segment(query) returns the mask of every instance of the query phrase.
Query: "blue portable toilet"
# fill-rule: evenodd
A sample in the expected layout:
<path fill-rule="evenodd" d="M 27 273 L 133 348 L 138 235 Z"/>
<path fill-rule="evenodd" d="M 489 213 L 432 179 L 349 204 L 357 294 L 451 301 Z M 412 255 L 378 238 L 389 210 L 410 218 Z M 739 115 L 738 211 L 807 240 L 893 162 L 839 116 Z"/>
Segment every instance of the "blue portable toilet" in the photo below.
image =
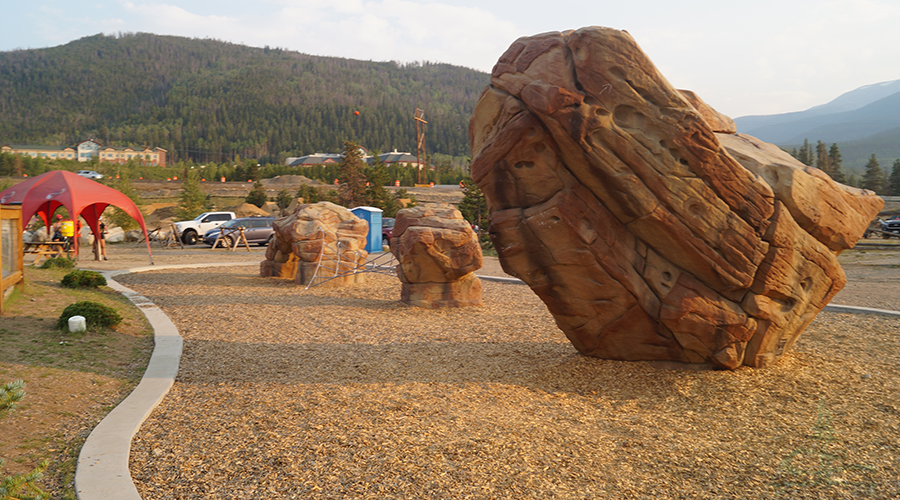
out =
<path fill-rule="evenodd" d="M 382 210 L 374 207 L 364 206 L 351 208 L 351 212 L 358 217 L 367 221 L 369 228 L 365 250 L 370 253 L 375 252 L 380 252 L 383 250 L 382 241 Z"/>

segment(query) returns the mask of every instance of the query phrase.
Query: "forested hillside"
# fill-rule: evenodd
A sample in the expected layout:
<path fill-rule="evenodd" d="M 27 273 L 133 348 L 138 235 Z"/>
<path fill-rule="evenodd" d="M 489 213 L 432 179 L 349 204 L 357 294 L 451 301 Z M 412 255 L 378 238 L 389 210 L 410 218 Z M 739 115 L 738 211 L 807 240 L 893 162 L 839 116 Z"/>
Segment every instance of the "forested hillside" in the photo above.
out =
<path fill-rule="evenodd" d="M 129 34 L 117 36 L 94 35 L 54 48 L 0 52 L 0 143 L 68 146 L 92 137 L 109 146 L 159 146 L 168 150 L 170 163 L 187 158 L 197 161 L 227 161 L 235 155 L 276 163 L 286 157 L 320 152 L 339 152 L 343 141 L 350 140 L 383 153 L 395 149 L 415 152 L 415 124 L 413 118 L 416 107 L 424 109 L 427 122 L 426 152 L 458 156 L 469 156 L 468 121 L 480 93 L 488 83 L 490 75 L 461 67 L 428 63 L 405 65 L 314 56 L 278 49 L 259 49 L 218 41 L 146 34 Z"/>

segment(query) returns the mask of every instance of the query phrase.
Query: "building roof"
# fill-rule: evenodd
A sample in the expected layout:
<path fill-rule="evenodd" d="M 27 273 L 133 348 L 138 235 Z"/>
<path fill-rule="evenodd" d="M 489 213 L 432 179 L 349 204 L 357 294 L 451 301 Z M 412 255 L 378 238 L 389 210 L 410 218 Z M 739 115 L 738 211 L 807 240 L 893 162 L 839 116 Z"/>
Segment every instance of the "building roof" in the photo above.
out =
<path fill-rule="evenodd" d="M 418 160 L 416 156 L 411 154 L 407 152 L 399 152 L 395 149 L 393 152 L 377 155 L 383 163 L 416 163 Z"/>
<path fill-rule="evenodd" d="M 69 146 L 63 147 L 57 146 L 35 145 L 0 143 L 0 147 L 18 150 L 53 151 L 75 151 L 77 146 Z M 150 151 L 153 152 L 160 151 L 165 152 L 168 151 L 160 147 L 150 148 L 149 146 L 131 147 L 107 146 L 100 146 L 101 150 L 127 151 L 142 152 Z M 100 145 L 96 141 L 92 140 L 78 142 L 78 145 L 88 142 L 91 142 Z"/>
<path fill-rule="evenodd" d="M 298 157 L 287 158 L 285 163 L 289 166 L 312 165 L 335 163 L 339 162 L 341 158 L 341 154 L 317 153 L 313 153 L 315 154 Z"/>
<path fill-rule="evenodd" d="M 152 148 L 145 146 L 142 148 L 108 146 L 105 147 L 101 147 L 100 151 L 110 151 L 133 152 L 154 152 L 158 150 L 165 151 L 160 148 Z"/>
<path fill-rule="evenodd" d="M 49 146 L 39 145 L 32 145 L 10 144 L 3 144 L 2 147 L 7 147 L 11 149 L 22 150 L 30 150 L 53 151 L 61 151 L 70 150 L 74 152 L 74 148 L 70 147 Z"/>

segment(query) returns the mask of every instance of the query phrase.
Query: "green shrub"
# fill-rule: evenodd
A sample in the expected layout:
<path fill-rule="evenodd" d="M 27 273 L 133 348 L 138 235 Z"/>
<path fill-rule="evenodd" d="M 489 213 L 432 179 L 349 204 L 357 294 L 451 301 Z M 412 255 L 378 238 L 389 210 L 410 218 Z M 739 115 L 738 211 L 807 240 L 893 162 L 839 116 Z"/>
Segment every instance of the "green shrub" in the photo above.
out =
<path fill-rule="evenodd" d="M 42 269 L 69 269 L 74 267 L 75 261 L 66 257 L 52 257 L 43 262 L 40 267 Z"/>
<path fill-rule="evenodd" d="M 29 473 L 6 476 L 0 477 L 0 500 L 41 500 L 49 498 L 49 494 L 43 492 L 38 483 L 48 465 L 48 460 L 43 460 L 38 467 Z M 14 409 L 16 405 L 25 395 L 23 380 L 17 380 L 4 384 L 0 389 L 0 412 Z M 0 458 L 0 471 L 4 468 L 5 464 L 4 460 Z M 0 417 L 5 415 L 1 412 Z"/>
<path fill-rule="evenodd" d="M 20 380 L 18 380 L 7 383 L 0 387 L 0 412 L 14 409 L 19 401 L 25 396 L 24 385 L 24 381 Z"/>
<path fill-rule="evenodd" d="M 43 491 L 37 483 L 42 477 L 49 463 L 47 460 L 43 460 L 31 473 L 6 476 L 0 479 L 0 500 L 44 500 L 49 498 L 49 494 Z M 0 468 L 4 467 L 4 461 L 0 459 Z"/>
<path fill-rule="evenodd" d="M 261 208 L 268 200 L 268 197 L 266 191 L 261 182 L 257 180 L 254 184 L 253 188 L 248 194 L 245 199 L 245 202 L 256 206 Z"/>
<path fill-rule="evenodd" d="M 107 284 L 105 277 L 98 272 L 87 270 L 76 270 L 64 276 L 61 282 L 61 286 L 68 288 L 96 288 Z"/>
<path fill-rule="evenodd" d="M 115 310 L 109 307 L 98 303 L 87 301 L 82 301 L 70 305 L 66 307 L 60 316 L 57 324 L 57 328 L 64 329 L 68 328 L 68 319 L 74 316 L 81 316 L 85 317 L 87 328 L 104 327 L 111 327 L 121 323 L 122 317 Z"/>

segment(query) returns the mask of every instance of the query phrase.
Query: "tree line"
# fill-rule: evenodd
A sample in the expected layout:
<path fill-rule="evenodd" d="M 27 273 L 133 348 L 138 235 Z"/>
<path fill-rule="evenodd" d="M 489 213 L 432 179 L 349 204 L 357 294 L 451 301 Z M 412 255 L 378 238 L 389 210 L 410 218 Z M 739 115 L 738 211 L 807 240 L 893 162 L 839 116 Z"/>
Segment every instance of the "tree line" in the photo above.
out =
<path fill-rule="evenodd" d="M 261 164 L 255 159 L 243 159 L 239 156 L 229 162 L 200 164 L 192 160 L 180 161 L 165 168 L 141 165 L 138 160 L 130 160 L 122 164 L 102 163 L 95 158 L 87 163 L 74 160 L 37 158 L 7 153 L 0 153 L 0 177 L 31 177 L 53 170 L 75 171 L 83 169 L 95 170 L 109 178 L 128 178 L 134 180 L 160 180 L 186 178 L 189 172 L 195 171 L 201 181 L 219 181 L 224 178 L 227 182 L 245 182 L 285 175 L 299 175 L 331 185 L 339 176 L 339 164 L 328 164 L 305 167 L 293 167 L 282 164 Z M 457 184 L 467 176 L 468 158 L 436 154 L 428 156 L 428 168 L 423 170 L 423 183 L 448 184 Z M 383 185 L 394 185 L 398 180 L 401 186 L 414 186 L 418 181 L 418 169 L 413 166 L 392 164 L 383 166 L 386 178 Z"/>
<path fill-rule="evenodd" d="M 853 175 L 845 177 L 842 168 L 842 157 L 838 146 L 835 142 L 829 147 L 819 139 L 813 148 L 806 138 L 803 145 L 799 149 L 795 148 L 790 151 L 791 155 L 805 165 L 814 166 L 826 173 L 835 181 L 851 186 L 870 190 L 880 195 L 895 196 L 900 196 L 900 159 L 896 159 L 889 174 L 881 167 L 875 154 L 872 154 L 865 167 L 864 174 L 860 177 Z"/>

